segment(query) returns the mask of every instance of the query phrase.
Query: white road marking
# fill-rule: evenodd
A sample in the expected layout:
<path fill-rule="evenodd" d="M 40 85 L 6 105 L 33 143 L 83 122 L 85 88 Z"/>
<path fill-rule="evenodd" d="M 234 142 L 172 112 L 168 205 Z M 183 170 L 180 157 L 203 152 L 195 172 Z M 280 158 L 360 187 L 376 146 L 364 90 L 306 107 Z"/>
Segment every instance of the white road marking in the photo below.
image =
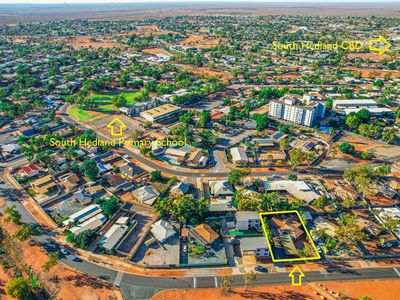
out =
<path fill-rule="evenodd" d="M 118 272 L 114 282 L 114 285 L 119 286 L 122 280 L 122 278 L 124 274 L 124 272 L 120 272 L 122 271 Z"/>
<path fill-rule="evenodd" d="M 218 288 L 218 278 L 216 277 L 214 277 L 215 287 Z"/>
<path fill-rule="evenodd" d="M 197 279 L 195 276 L 193 279 L 193 287 L 196 288 L 197 288 Z"/>
<path fill-rule="evenodd" d="M 393 268 L 397 275 L 400 277 L 400 273 L 398 269 L 397 271 L 397 268 Z"/>

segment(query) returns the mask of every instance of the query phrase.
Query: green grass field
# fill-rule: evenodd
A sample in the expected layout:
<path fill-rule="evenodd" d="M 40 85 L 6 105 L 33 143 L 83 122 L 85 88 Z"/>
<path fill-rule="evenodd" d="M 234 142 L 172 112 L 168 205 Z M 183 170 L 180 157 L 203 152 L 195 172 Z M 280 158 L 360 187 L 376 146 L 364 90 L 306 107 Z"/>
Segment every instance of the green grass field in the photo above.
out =
<path fill-rule="evenodd" d="M 79 122 L 88 122 L 97 120 L 102 118 L 105 116 L 102 114 L 112 114 L 116 111 L 116 107 L 112 103 L 112 97 L 118 95 L 120 92 L 109 92 L 105 93 L 96 93 L 91 96 L 96 102 L 99 106 L 93 110 L 86 110 L 81 108 L 70 106 L 68 109 L 68 114 L 74 119 Z M 127 105 L 133 104 L 138 101 L 139 92 L 126 92 L 125 95 L 127 99 Z"/>
<path fill-rule="evenodd" d="M 97 110 L 106 113 L 114 112 L 115 108 L 112 103 L 112 97 L 117 95 L 120 93 L 113 92 L 110 92 L 106 93 L 97 93 L 92 95 L 92 99 L 93 99 L 97 102 L 99 106 Z M 123 94 L 127 97 L 127 105 L 133 104 L 137 101 L 139 94 L 140 96 L 139 92 L 128 92 Z"/>

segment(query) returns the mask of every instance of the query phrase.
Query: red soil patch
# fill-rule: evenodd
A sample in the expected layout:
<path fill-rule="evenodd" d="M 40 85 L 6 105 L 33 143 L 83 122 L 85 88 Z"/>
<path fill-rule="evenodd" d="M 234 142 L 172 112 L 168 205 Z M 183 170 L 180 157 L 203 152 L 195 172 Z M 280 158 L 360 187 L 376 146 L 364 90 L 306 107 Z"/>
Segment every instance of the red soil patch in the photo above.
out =
<path fill-rule="evenodd" d="M 377 61 L 381 61 L 389 57 L 385 54 L 381 55 L 379 55 L 379 53 L 372 52 L 370 53 L 360 53 L 354 52 L 356 53 L 349 53 L 347 57 L 351 59 L 358 58 L 365 60 L 369 59 L 370 60 Z"/>
<path fill-rule="evenodd" d="M 186 46 L 191 47 L 202 48 L 206 48 L 215 46 L 219 44 L 220 44 L 221 38 L 211 38 L 204 35 L 190 35 L 189 37 L 180 42 L 180 44 Z"/>
<path fill-rule="evenodd" d="M 340 282 L 332 282 L 322 283 L 322 287 L 318 284 L 305 284 L 299 287 L 295 287 L 288 285 L 283 285 L 259 287 L 250 287 L 245 291 L 241 288 L 234 288 L 228 293 L 224 292 L 220 289 L 173 290 L 170 290 L 161 292 L 153 296 L 152 300 L 186 300 L 221 299 L 239 300 L 252 299 L 319 299 L 323 296 L 328 299 L 332 298 L 330 291 L 334 292 L 336 296 L 340 293 L 346 295 L 345 299 L 357 299 L 363 296 L 367 296 L 375 300 L 397 299 L 400 292 L 400 280 L 379 280 L 375 281 L 362 281 Z"/>
<path fill-rule="evenodd" d="M 397 71 L 385 70 L 370 68 L 365 68 L 349 67 L 345 67 L 341 69 L 348 70 L 358 72 L 360 72 L 362 77 L 365 78 L 374 78 L 379 77 L 377 78 L 382 78 L 384 77 L 386 73 L 390 73 L 392 78 L 400 77 L 400 72 Z"/>
<path fill-rule="evenodd" d="M 112 40 L 108 37 L 92 36 L 76 36 L 78 37 L 67 38 L 66 41 L 68 43 L 75 49 L 89 48 L 90 47 L 94 49 L 105 48 L 120 48 L 124 46 L 122 45 L 117 43 Z"/>

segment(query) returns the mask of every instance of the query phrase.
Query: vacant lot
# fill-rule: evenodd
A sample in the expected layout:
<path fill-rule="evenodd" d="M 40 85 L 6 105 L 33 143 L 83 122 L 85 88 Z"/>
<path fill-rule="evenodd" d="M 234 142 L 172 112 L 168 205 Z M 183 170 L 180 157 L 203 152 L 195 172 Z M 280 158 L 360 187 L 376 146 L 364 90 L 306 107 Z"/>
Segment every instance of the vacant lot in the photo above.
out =
<path fill-rule="evenodd" d="M 362 77 L 365 78 L 374 78 L 379 77 L 377 78 L 382 78 L 384 77 L 386 73 L 390 73 L 392 78 L 397 78 L 400 76 L 400 72 L 389 70 L 385 70 L 370 68 L 365 68 L 349 67 L 345 67 L 341 69 L 358 72 L 360 72 Z"/>
<path fill-rule="evenodd" d="M 66 42 L 70 44 L 74 49 L 91 48 L 97 49 L 102 48 L 120 48 L 124 46 L 113 41 L 112 37 L 90 36 L 75 36 L 77 37 L 68 38 L 67 37 Z"/>

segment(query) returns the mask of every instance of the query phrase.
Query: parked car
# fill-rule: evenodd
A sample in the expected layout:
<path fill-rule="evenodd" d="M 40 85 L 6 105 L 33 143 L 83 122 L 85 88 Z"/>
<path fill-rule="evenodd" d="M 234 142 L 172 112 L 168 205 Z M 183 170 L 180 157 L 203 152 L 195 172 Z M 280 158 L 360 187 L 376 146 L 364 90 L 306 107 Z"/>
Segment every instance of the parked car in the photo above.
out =
<path fill-rule="evenodd" d="M 62 249 L 60 250 L 62 254 L 66 255 L 70 254 L 70 252 L 64 248 L 60 248 Z"/>
<path fill-rule="evenodd" d="M 298 170 L 299 171 L 297 172 L 302 174 L 309 173 L 305 170 Z"/>
<path fill-rule="evenodd" d="M 255 267 L 254 265 L 254 270 L 260 272 L 267 273 L 268 271 L 269 270 L 265 267 L 260 266 L 256 265 Z"/>
<path fill-rule="evenodd" d="M 77 262 L 82 262 L 82 259 L 81 259 L 77 257 L 72 257 L 72 261 Z"/>

